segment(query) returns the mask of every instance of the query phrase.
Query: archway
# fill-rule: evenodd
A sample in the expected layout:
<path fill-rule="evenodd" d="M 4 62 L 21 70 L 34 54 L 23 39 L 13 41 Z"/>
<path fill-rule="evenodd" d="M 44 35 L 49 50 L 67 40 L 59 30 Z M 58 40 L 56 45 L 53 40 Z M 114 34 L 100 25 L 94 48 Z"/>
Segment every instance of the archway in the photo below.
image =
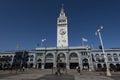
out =
<path fill-rule="evenodd" d="M 54 57 L 52 53 L 48 53 L 45 57 L 45 68 L 48 69 L 53 68 L 53 59 Z"/>
<path fill-rule="evenodd" d="M 86 58 L 82 60 L 83 70 L 89 70 L 89 66 L 88 59 L 86 59 Z"/>
<path fill-rule="evenodd" d="M 64 53 L 59 53 L 57 56 L 57 60 L 56 61 L 58 66 L 59 64 L 59 67 L 64 68 L 62 69 L 66 68 L 66 57 Z"/>
<path fill-rule="evenodd" d="M 70 54 L 69 57 L 70 65 L 70 69 L 74 69 L 78 66 L 79 66 L 78 56 L 77 53 L 74 52 Z"/>
<path fill-rule="evenodd" d="M 120 64 L 116 64 L 116 70 L 119 71 L 120 71 Z"/>
<path fill-rule="evenodd" d="M 37 68 L 41 68 L 42 62 L 43 61 L 39 58 L 37 61 L 37 66 L 38 64 Z M 33 66 L 32 63 L 31 66 Z"/>
<path fill-rule="evenodd" d="M 105 62 L 103 65 L 103 69 L 101 70 L 106 71 L 107 68 Z"/>
<path fill-rule="evenodd" d="M 102 65 L 101 64 L 97 64 L 97 70 L 100 71 L 102 70 Z"/>
<path fill-rule="evenodd" d="M 110 71 L 115 71 L 115 65 L 111 63 L 110 66 Z"/>

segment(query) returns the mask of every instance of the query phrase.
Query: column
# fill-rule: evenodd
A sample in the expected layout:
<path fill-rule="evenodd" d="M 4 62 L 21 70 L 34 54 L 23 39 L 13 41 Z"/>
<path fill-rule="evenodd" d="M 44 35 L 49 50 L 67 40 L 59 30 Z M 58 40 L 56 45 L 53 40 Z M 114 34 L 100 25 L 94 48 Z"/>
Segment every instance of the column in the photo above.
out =
<path fill-rule="evenodd" d="M 82 60 L 81 56 L 82 58 L 82 53 L 80 53 L 78 57 L 79 65 L 82 71 L 83 66 L 82 65 Z"/>
<path fill-rule="evenodd" d="M 57 65 L 56 60 L 57 62 L 57 54 L 55 52 L 54 55 L 55 53 L 54 57 L 53 68 L 54 68 L 58 67 L 55 65 Z"/>
<path fill-rule="evenodd" d="M 67 51 L 66 56 L 66 69 L 70 69 L 69 60 L 69 53 Z"/>
<path fill-rule="evenodd" d="M 43 59 L 41 65 L 41 69 L 45 69 L 46 58 L 45 57 L 46 55 L 45 54 L 47 53 L 43 53 Z"/>
<path fill-rule="evenodd" d="M 92 55 L 91 57 L 90 52 L 88 52 L 88 56 L 89 64 L 89 71 L 93 70 L 92 58 Z"/>

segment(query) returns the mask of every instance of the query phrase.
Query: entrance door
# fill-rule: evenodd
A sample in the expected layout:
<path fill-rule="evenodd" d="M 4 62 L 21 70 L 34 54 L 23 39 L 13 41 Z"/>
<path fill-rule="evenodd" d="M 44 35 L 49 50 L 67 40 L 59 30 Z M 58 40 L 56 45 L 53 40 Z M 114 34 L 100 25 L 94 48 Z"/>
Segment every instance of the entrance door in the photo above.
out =
<path fill-rule="evenodd" d="M 53 68 L 53 63 L 46 63 L 45 66 L 46 69 L 50 69 Z"/>
<path fill-rule="evenodd" d="M 88 59 L 84 58 L 86 59 L 83 59 L 82 64 L 83 62 L 83 70 L 89 70 L 89 66 Z"/>
<path fill-rule="evenodd" d="M 38 63 L 38 68 L 41 68 L 41 63 Z"/>
<path fill-rule="evenodd" d="M 70 69 L 76 69 L 76 68 L 78 65 L 78 63 L 70 63 Z"/>

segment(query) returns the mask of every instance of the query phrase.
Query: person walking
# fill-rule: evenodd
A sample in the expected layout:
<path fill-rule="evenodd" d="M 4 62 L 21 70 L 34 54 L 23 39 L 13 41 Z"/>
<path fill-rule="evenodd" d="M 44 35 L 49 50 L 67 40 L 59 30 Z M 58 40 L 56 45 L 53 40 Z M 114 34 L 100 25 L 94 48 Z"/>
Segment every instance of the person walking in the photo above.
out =
<path fill-rule="evenodd" d="M 80 74 L 81 73 L 81 69 L 80 66 L 77 66 L 76 68 L 78 73 Z"/>

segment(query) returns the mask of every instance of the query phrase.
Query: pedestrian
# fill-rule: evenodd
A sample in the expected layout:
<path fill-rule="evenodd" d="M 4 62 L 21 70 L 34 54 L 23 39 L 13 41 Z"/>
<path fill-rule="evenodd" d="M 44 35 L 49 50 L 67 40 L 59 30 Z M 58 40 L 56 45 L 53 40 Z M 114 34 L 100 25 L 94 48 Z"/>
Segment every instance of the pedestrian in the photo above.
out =
<path fill-rule="evenodd" d="M 81 70 L 80 66 L 79 65 L 77 70 L 80 75 Z"/>
<path fill-rule="evenodd" d="M 78 71 L 78 65 L 76 68 L 76 71 Z"/>

